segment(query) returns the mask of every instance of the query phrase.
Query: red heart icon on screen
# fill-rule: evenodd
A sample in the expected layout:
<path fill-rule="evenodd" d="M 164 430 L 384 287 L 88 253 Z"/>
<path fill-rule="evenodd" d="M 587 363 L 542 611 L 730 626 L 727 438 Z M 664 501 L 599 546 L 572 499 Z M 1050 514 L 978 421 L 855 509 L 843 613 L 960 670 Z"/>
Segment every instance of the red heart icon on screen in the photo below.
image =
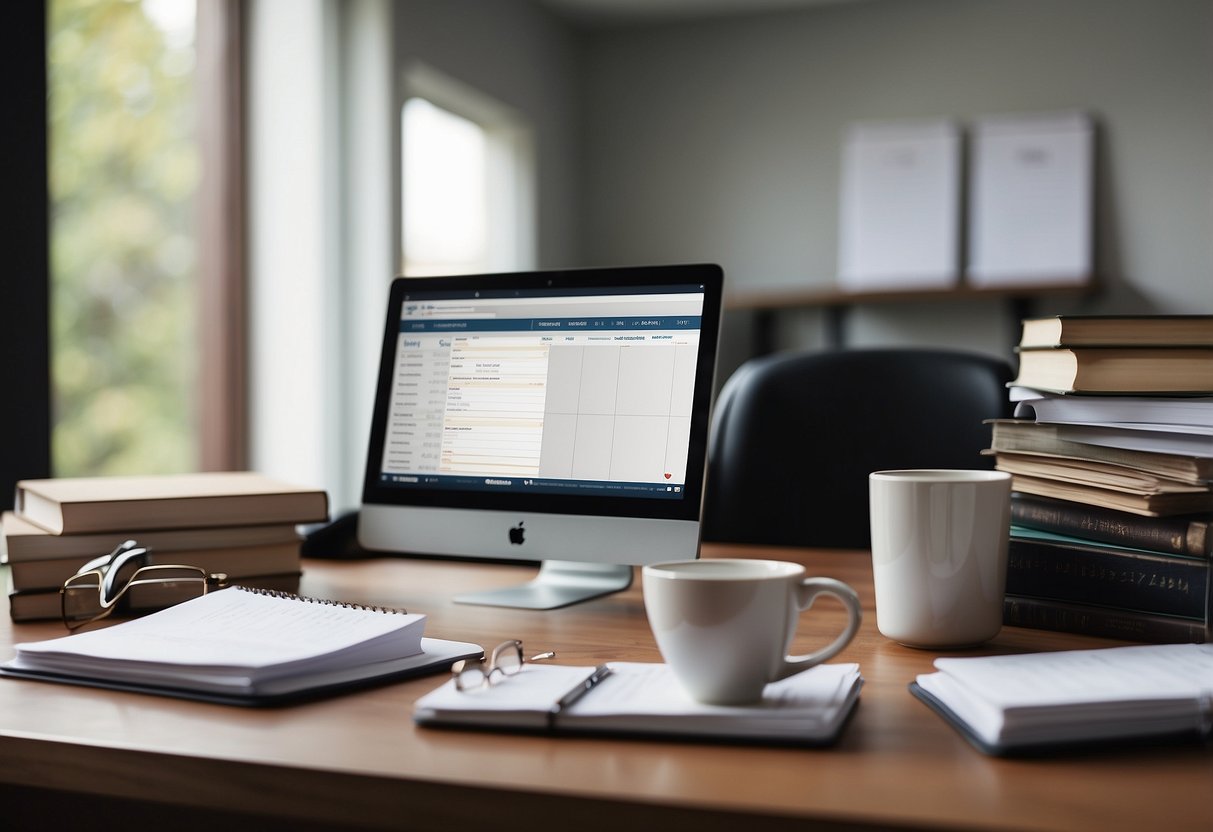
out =
<path fill-rule="evenodd" d="M 667 480 L 671 478 L 671 473 L 667 472 L 665 473 L 664 474 L 664 478 L 667 479 Z"/>

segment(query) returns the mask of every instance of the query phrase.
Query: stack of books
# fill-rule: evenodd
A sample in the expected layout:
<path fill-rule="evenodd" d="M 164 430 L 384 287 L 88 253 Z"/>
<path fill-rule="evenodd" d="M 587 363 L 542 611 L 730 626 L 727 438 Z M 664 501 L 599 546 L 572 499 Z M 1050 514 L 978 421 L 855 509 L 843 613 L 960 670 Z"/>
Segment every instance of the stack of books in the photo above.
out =
<path fill-rule="evenodd" d="M 993 421 L 991 449 L 997 468 L 1013 474 L 1012 521 L 1004 621 L 1008 624 L 1148 642 L 1213 642 L 1213 382 L 1213 315 L 1045 318 L 1026 320 L 1019 348 L 1020 370 L 1011 388 L 1016 419 Z"/>
<path fill-rule="evenodd" d="M 299 524 L 325 521 L 329 513 L 326 492 L 279 482 L 253 472 L 28 480 L 17 483 L 13 512 L 5 512 L 0 523 L 0 557 L 6 564 L 11 617 L 15 622 L 60 617 L 59 588 L 87 562 L 107 553 L 130 538 L 151 550 L 152 563 L 188 565 L 227 574 L 232 583 L 293 592 L 297 589 L 301 568 Z"/>

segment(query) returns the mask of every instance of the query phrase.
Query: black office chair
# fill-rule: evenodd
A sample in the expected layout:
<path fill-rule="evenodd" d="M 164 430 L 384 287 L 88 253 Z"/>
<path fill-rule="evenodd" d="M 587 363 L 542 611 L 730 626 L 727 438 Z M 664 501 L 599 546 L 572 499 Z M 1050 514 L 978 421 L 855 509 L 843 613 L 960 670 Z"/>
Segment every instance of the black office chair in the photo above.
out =
<path fill-rule="evenodd" d="M 924 349 L 875 349 L 775 355 L 751 360 L 740 367 L 721 391 L 712 426 L 702 534 L 705 541 L 866 549 L 870 546 L 867 476 L 871 471 L 906 468 L 992 468 L 992 461 L 979 452 L 989 446 L 991 429 L 982 420 L 1011 415 L 1006 385 L 1013 375 L 1007 362 L 976 354 Z"/>

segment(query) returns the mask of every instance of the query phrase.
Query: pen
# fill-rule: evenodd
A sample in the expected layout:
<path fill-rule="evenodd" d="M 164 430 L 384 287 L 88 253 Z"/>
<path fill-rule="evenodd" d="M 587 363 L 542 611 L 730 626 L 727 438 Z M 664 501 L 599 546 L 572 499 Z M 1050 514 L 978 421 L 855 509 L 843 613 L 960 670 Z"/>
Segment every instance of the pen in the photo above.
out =
<path fill-rule="evenodd" d="M 607 664 L 601 664 L 584 680 L 557 701 L 548 712 L 547 721 L 549 730 L 555 728 L 555 719 L 559 713 L 576 702 L 590 690 L 611 674 L 611 670 Z"/>

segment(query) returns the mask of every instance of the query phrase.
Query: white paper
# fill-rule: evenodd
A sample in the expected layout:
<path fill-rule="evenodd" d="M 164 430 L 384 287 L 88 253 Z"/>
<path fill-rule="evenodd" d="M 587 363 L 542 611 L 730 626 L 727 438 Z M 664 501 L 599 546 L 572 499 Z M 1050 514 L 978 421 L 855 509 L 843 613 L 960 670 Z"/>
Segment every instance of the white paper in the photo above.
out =
<path fill-rule="evenodd" d="M 1150 430 L 1142 430 L 1112 427 L 1061 424 L 1056 426 L 1056 434 L 1059 439 L 1092 445 L 1147 452 L 1213 458 L 1213 441 L 1205 436 Z"/>
<path fill-rule="evenodd" d="M 268 677 L 298 669 L 301 664 L 321 662 L 339 654 L 344 663 L 383 661 L 418 654 L 426 616 L 396 614 L 270 595 L 234 588 L 211 593 L 150 615 L 105 628 L 41 642 L 16 644 L 17 658 L 25 668 L 133 679 L 144 669 L 168 668 L 169 676 L 183 678 L 191 671 L 201 680 L 229 674 L 243 678 Z"/>
<path fill-rule="evenodd" d="M 585 695 L 567 711 L 570 717 L 589 717 L 637 714 L 656 716 L 716 716 L 766 718 L 781 712 L 798 712 L 803 715 L 829 713 L 843 702 L 853 676 L 859 672 L 856 664 L 821 665 L 765 687 L 761 702 L 750 705 L 726 706 L 703 704 L 690 697 L 681 687 L 667 665 L 650 663 L 610 663 L 612 674 L 595 688 L 592 695 Z"/>
<path fill-rule="evenodd" d="M 940 658 L 934 662 L 936 668 L 963 683 L 984 699 L 1003 708 L 1190 697 L 1213 692 L 1213 644 L 1174 644 L 1170 645 L 1151 645 L 969 658 Z"/>
<path fill-rule="evenodd" d="M 841 178 L 839 281 L 842 288 L 853 291 L 948 287 L 956 285 L 959 273 L 960 136 L 957 127 L 949 121 L 858 125 L 850 129 L 844 144 Z"/>
<path fill-rule="evenodd" d="M 1213 397 L 1173 398 L 1157 397 L 1083 396 L 1068 396 L 1048 395 L 1025 388 L 1011 388 L 1011 401 L 1016 403 L 1015 418 L 1030 418 L 1043 423 L 1100 425 L 1209 435 L 1213 435 Z"/>
<path fill-rule="evenodd" d="M 1051 284 L 1075 285 L 1087 282 L 1092 275 L 1093 227 L 1093 125 L 1086 115 L 1077 113 L 1038 117 L 994 117 L 978 120 L 973 131 L 969 209 L 969 250 L 967 276 L 970 283 L 980 287 Z"/>

